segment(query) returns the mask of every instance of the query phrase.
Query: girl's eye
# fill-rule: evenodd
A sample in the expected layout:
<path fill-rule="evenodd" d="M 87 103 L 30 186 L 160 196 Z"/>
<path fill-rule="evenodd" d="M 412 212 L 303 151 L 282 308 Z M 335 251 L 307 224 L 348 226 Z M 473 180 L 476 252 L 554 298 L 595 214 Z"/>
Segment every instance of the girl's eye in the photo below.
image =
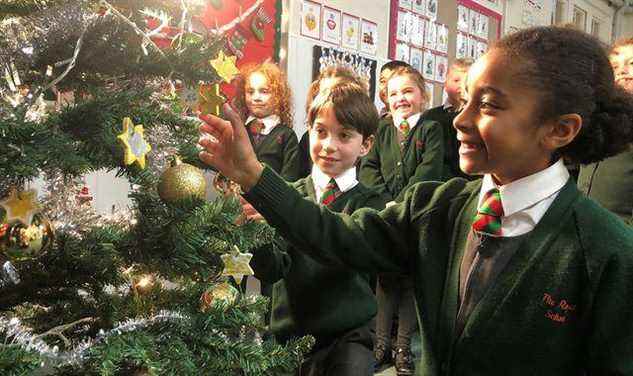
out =
<path fill-rule="evenodd" d="M 486 110 L 496 110 L 500 108 L 496 105 L 490 102 L 487 102 L 484 101 L 480 102 L 480 108 Z"/>

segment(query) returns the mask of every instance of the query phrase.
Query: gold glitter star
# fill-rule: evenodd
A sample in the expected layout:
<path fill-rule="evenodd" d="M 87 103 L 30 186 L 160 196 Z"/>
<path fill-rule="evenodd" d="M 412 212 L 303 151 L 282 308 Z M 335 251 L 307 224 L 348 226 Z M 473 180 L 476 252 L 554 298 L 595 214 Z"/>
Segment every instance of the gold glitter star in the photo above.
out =
<path fill-rule="evenodd" d="M 145 168 L 146 154 L 150 152 L 151 148 L 150 144 L 145 141 L 144 134 L 143 125 L 134 125 L 132 121 L 129 117 L 123 118 L 123 132 L 116 137 L 123 143 L 125 150 L 124 161 L 125 165 L 130 165 L 135 162 L 143 169 Z"/>
<path fill-rule="evenodd" d="M 28 191 L 18 192 L 16 190 L 12 190 L 8 197 L 0 202 L 0 204 L 6 211 L 6 219 L 8 223 L 17 220 L 22 222 L 28 227 L 31 223 L 34 215 L 39 211 L 39 207 L 36 201 L 37 195 L 37 191 L 33 189 Z"/>
<path fill-rule="evenodd" d="M 217 58 L 210 61 L 211 66 L 215 69 L 217 73 L 225 82 L 230 83 L 234 76 L 240 73 L 236 66 L 236 56 L 226 56 L 223 51 L 220 51 Z"/>
<path fill-rule="evenodd" d="M 221 255 L 221 258 L 224 264 L 224 269 L 221 276 L 231 276 L 235 279 L 238 284 L 242 282 L 242 277 L 255 274 L 249 263 L 253 255 L 249 253 L 241 253 L 237 247 L 238 246 L 233 246 L 233 253 Z"/>
<path fill-rule="evenodd" d="M 212 114 L 216 116 L 220 116 L 221 110 L 223 103 L 227 100 L 220 93 L 220 86 L 216 83 L 217 84 L 206 85 L 202 84 L 199 89 L 198 98 L 198 107 L 199 111 L 203 114 Z"/>

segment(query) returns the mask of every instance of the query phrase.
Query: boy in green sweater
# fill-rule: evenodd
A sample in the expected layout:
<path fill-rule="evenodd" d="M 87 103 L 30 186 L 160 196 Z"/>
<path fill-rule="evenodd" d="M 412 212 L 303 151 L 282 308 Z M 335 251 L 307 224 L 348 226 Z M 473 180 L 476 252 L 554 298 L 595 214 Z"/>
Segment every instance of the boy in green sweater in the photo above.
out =
<path fill-rule="evenodd" d="M 460 142 L 460 167 L 468 174 L 484 174 L 484 179 L 470 182 L 457 178 L 443 184 L 434 182 L 417 184 L 406 192 L 404 201 L 380 212 L 363 209 L 349 216 L 320 208 L 300 197 L 269 169 L 256 162 L 238 118 L 232 117 L 230 123 L 208 115 L 200 130 L 212 134 L 217 140 L 201 140 L 201 159 L 222 171 L 233 172 L 229 177 L 249 193 L 244 195 L 274 227 L 315 257 L 333 263 L 343 262 L 361 271 L 401 271 L 413 276 L 423 356 L 415 370 L 421 375 L 633 375 L 633 231 L 614 215 L 579 193 L 561 158 L 588 164 L 622 152 L 633 139 L 633 97 L 614 84 L 614 73 L 599 40 L 579 31 L 556 27 L 539 27 L 518 31 L 501 39 L 471 67 L 467 80 L 467 102 L 454 122 Z"/>
<path fill-rule="evenodd" d="M 270 330 L 279 341 L 310 334 L 316 338 L 316 344 L 308 358 L 301 367 L 299 375 L 330 375 L 334 376 L 357 375 L 369 376 L 373 374 L 373 337 L 370 322 L 376 313 L 376 303 L 367 275 L 352 271 L 340 263 L 325 266 L 292 245 L 279 238 L 276 248 L 265 247 L 255 251 L 251 263 L 256 277 L 264 282 L 273 284 Z M 350 214 L 359 208 L 368 207 L 383 209 L 386 202 L 380 195 L 359 183 L 356 177 L 356 163 L 371 147 L 378 117 L 376 110 L 364 89 L 349 82 L 341 82 L 317 95 L 308 113 L 310 145 L 310 154 L 313 164 L 311 175 L 292 184 L 300 195 L 333 211 Z M 244 210 L 253 218 L 253 213 L 248 207 Z"/>

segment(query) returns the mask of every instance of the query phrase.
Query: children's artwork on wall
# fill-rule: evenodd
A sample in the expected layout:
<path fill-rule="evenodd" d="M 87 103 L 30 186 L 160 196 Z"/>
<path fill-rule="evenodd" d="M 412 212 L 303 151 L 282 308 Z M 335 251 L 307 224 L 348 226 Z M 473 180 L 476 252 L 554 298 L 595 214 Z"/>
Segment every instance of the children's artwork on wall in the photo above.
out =
<path fill-rule="evenodd" d="M 457 6 L 458 13 L 457 30 L 465 32 L 468 32 L 469 20 L 469 9 L 461 5 Z"/>
<path fill-rule="evenodd" d="M 399 7 L 405 9 L 410 10 L 412 6 L 412 0 L 399 0 Z"/>
<path fill-rule="evenodd" d="M 423 51 L 421 49 L 415 48 L 414 47 L 410 49 L 410 59 L 409 63 L 412 67 L 420 72 L 422 72 L 423 55 Z"/>
<path fill-rule="evenodd" d="M 489 24 L 489 20 L 488 16 L 481 14 L 480 13 L 477 31 L 477 35 L 483 38 L 487 39 L 488 37 Z"/>
<path fill-rule="evenodd" d="M 302 4 L 301 19 L 301 34 L 308 37 L 316 39 L 320 38 L 321 10 L 321 4 L 307 0 L 304 0 Z"/>
<path fill-rule="evenodd" d="M 328 67 L 336 65 L 346 67 L 354 71 L 360 77 L 364 79 L 369 83 L 370 87 L 369 93 L 373 100 L 376 87 L 376 70 L 377 64 L 376 60 L 369 59 L 358 54 L 348 52 L 332 47 L 324 47 L 316 45 L 313 48 L 313 60 L 312 79 L 316 79 L 321 72 Z"/>
<path fill-rule="evenodd" d="M 469 12 L 469 25 L 468 32 L 471 34 L 476 34 L 477 32 L 479 20 L 479 13 L 472 9 L 470 9 Z"/>
<path fill-rule="evenodd" d="M 467 57 L 471 58 L 472 59 L 476 59 L 477 57 L 477 43 L 480 43 L 474 38 L 469 36 L 468 39 L 468 48 Z"/>
<path fill-rule="evenodd" d="M 458 58 L 465 58 L 467 55 L 468 49 L 468 45 L 467 36 L 464 34 L 458 32 L 457 34 L 456 41 L 456 53 L 455 57 Z"/>
<path fill-rule="evenodd" d="M 442 83 L 446 82 L 447 68 L 448 70 L 447 63 L 447 58 L 443 56 L 436 55 L 435 58 L 435 81 Z"/>
<path fill-rule="evenodd" d="M 437 34 L 436 41 L 436 50 L 445 53 L 449 52 L 448 51 L 448 43 L 449 31 L 447 26 L 445 25 L 438 24 L 436 34 Z"/>
<path fill-rule="evenodd" d="M 425 86 L 427 97 L 427 108 L 431 108 L 434 107 L 434 84 L 427 82 L 426 81 Z"/>
<path fill-rule="evenodd" d="M 424 51 L 423 60 L 423 67 L 422 74 L 424 78 L 430 80 L 434 80 L 435 78 L 435 55 L 433 55 L 430 51 L 426 50 Z"/>
<path fill-rule="evenodd" d="M 341 11 L 325 6 L 323 7 L 322 22 L 322 40 L 336 45 L 340 45 L 341 31 Z"/>
<path fill-rule="evenodd" d="M 360 18 L 344 13 L 342 17 L 342 47 L 354 50 L 358 49 L 359 43 L 359 38 Z"/>
<path fill-rule="evenodd" d="M 431 19 L 431 21 L 435 21 L 437 19 L 438 7 L 438 1 L 436 0 L 428 0 L 427 6 L 426 9 L 426 13 L 427 17 Z"/>
<path fill-rule="evenodd" d="M 398 11 L 397 26 L 396 37 L 399 41 L 407 43 L 410 41 L 411 35 L 411 31 L 410 29 L 411 25 L 409 20 L 410 16 L 411 16 L 409 12 L 402 11 Z"/>
<path fill-rule="evenodd" d="M 413 0 L 412 3 L 412 10 L 416 13 L 422 15 L 426 14 L 426 1 L 428 0 Z"/>
<path fill-rule="evenodd" d="M 487 44 L 483 42 L 478 41 L 477 43 L 476 52 L 476 59 L 478 59 L 487 52 Z"/>
<path fill-rule="evenodd" d="M 362 19 L 361 24 L 361 46 L 360 48 L 361 52 L 366 53 L 371 55 L 375 55 L 377 51 L 378 35 L 378 31 L 377 24 L 368 20 Z"/>
<path fill-rule="evenodd" d="M 408 44 L 404 43 L 398 43 L 396 46 L 396 60 L 400 60 L 409 63 L 410 59 L 410 48 Z"/>
<path fill-rule="evenodd" d="M 426 21 L 423 19 L 412 14 L 414 22 L 413 26 L 411 30 L 410 40 L 411 44 L 417 47 L 424 47 L 424 39 L 425 27 Z"/>
<path fill-rule="evenodd" d="M 427 22 L 426 26 L 424 46 L 429 49 L 433 50 L 436 49 L 436 39 L 437 33 L 436 24 L 433 22 Z"/>

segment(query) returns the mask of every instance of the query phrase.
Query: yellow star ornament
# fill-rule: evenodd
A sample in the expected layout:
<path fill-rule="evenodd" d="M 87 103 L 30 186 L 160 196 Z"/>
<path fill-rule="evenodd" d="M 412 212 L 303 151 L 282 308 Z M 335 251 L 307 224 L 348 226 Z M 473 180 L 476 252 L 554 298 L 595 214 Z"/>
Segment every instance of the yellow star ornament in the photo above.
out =
<path fill-rule="evenodd" d="M 199 86 L 198 99 L 198 107 L 199 111 L 203 114 L 212 114 L 216 116 L 220 116 L 221 110 L 223 103 L 227 100 L 220 93 L 220 88 L 219 84 L 215 84 L 207 85 L 203 84 Z"/>
<path fill-rule="evenodd" d="M 226 56 L 223 51 L 220 51 L 217 58 L 210 61 L 211 66 L 215 69 L 220 78 L 222 78 L 225 82 L 230 83 L 234 76 L 240 73 L 236 65 L 236 56 Z"/>
<path fill-rule="evenodd" d="M 134 125 L 132 121 L 129 117 L 123 118 L 123 132 L 116 137 L 119 139 L 124 146 L 125 150 L 124 161 L 125 165 L 130 165 L 135 162 L 139 165 L 141 169 L 145 169 L 146 156 L 151 150 L 150 144 L 145 141 L 144 134 L 143 125 Z"/>
<path fill-rule="evenodd" d="M 250 261 L 253 256 L 251 253 L 241 253 L 235 245 L 231 253 L 222 255 L 220 256 L 224 264 L 224 269 L 221 276 L 232 276 L 238 284 L 240 284 L 244 276 L 253 275 L 254 271 L 250 266 Z"/>
<path fill-rule="evenodd" d="M 39 211 L 39 207 L 36 201 L 37 195 L 37 191 L 33 189 L 28 191 L 18 192 L 16 190 L 12 190 L 8 197 L 0 202 L 0 206 L 4 208 L 6 212 L 6 216 L 7 224 L 17 220 L 23 222 L 26 226 L 30 226 L 34 215 Z"/>

